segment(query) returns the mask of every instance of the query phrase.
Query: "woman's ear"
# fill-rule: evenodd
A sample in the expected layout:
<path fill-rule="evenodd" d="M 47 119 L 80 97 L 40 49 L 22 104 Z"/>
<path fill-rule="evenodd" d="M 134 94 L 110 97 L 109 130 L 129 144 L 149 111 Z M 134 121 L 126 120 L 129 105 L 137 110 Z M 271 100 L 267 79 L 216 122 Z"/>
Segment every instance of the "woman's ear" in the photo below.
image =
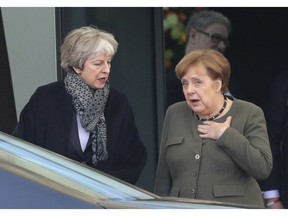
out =
<path fill-rule="evenodd" d="M 78 68 L 74 67 L 72 67 L 73 69 L 77 74 L 81 74 L 82 72 L 82 70 Z"/>
<path fill-rule="evenodd" d="M 222 81 L 219 79 L 217 79 L 216 82 L 216 91 L 221 91 L 222 87 Z"/>

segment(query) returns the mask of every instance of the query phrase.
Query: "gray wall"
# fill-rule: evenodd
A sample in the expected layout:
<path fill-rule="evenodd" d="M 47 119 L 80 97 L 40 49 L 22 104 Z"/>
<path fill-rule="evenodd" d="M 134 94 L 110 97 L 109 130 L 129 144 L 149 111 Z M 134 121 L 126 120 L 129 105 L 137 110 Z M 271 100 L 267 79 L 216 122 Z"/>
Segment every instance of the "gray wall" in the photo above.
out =
<path fill-rule="evenodd" d="M 57 79 L 56 60 L 55 49 L 56 49 L 55 26 L 55 8 L 31 8 L 1 7 L 5 35 L 13 86 L 17 115 L 18 118 L 20 112 L 38 86 L 49 83 Z"/>

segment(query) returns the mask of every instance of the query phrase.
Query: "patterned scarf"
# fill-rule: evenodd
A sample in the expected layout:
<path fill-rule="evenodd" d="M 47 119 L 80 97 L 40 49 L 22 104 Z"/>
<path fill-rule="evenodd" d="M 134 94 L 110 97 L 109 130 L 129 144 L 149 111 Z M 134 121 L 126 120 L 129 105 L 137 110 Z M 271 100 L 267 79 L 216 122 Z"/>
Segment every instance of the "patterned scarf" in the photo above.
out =
<path fill-rule="evenodd" d="M 106 104 L 110 89 L 108 81 L 103 89 L 97 89 L 94 94 L 78 75 L 74 72 L 67 72 L 67 75 L 64 80 L 66 90 L 72 97 L 72 102 L 76 110 L 79 114 L 82 127 L 88 132 L 91 133 L 92 143 L 92 149 L 94 153 L 92 159 L 93 165 L 96 166 L 98 161 L 102 161 L 108 159 L 107 144 L 107 137 L 106 124 L 104 114 L 105 104 Z"/>

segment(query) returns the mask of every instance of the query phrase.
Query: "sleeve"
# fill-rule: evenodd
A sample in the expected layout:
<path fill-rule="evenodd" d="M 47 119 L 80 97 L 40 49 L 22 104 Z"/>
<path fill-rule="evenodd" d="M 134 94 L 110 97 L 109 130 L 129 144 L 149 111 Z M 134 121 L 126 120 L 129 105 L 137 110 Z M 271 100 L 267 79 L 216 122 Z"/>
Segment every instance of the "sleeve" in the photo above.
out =
<path fill-rule="evenodd" d="M 261 108 L 253 106 L 255 107 L 250 107 L 245 120 L 244 125 L 245 125 L 243 134 L 237 130 L 233 128 L 233 125 L 226 130 L 222 135 L 217 141 L 217 142 L 230 157 L 249 175 L 253 177 L 257 180 L 264 179 L 268 177 L 271 171 L 272 167 L 272 155 L 270 147 L 264 114 Z M 233 118 L 231 123 L 233 124 Z"/>
<path fill-rule="evenodd" d="M 14 136 L 32 143 L 35 143 L 36 135 L 36 128 L 35 124 L 36 120 L 35 113 L 37 113 L 36 100 L 36 93 L 34 93 L 31 97 L 29 101 L 24 107 L 21 112 L 19 118 L 19 120 L 13 133 Z"/>
<path fill-rule="evenodd" d="M 166 158 L 167 157 L 166 152 L 166 142 L 168 133 L 168 129 L 170 122 L 169 113 L 169 109 L 168 107 L 164 121 L 162 134 L 159 151 L 159 156 L 156 174 L 156 176 L 154 188 L 154 192 L 157 194 L 161 196 L 169 196 L 171 191 L 172 183 L 171 175 L 169 169 Z"/>

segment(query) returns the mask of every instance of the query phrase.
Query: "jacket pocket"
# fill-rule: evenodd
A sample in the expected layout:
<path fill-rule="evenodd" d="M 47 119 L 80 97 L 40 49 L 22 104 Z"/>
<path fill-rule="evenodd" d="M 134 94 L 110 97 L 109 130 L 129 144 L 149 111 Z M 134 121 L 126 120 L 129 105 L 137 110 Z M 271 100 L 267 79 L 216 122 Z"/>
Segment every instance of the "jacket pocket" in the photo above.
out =
<path fill-rule="evenodd" d="M 214 186 L 213 190 L 215 198 L 216 197 L 220 197 L 235 196 L 233 197 L 237 196 L 237 197 L 245 195 L 244 194 L 244 187 L 241 185 L 226 185 L 222 186 Z"/>
<path fill-rule="evenodd" d="M 169 146 L 182 144 L 182 143 L 184 139 L 184 137 L 175 137 L 167 139 L 166 146 L 167 148 Z"/>

